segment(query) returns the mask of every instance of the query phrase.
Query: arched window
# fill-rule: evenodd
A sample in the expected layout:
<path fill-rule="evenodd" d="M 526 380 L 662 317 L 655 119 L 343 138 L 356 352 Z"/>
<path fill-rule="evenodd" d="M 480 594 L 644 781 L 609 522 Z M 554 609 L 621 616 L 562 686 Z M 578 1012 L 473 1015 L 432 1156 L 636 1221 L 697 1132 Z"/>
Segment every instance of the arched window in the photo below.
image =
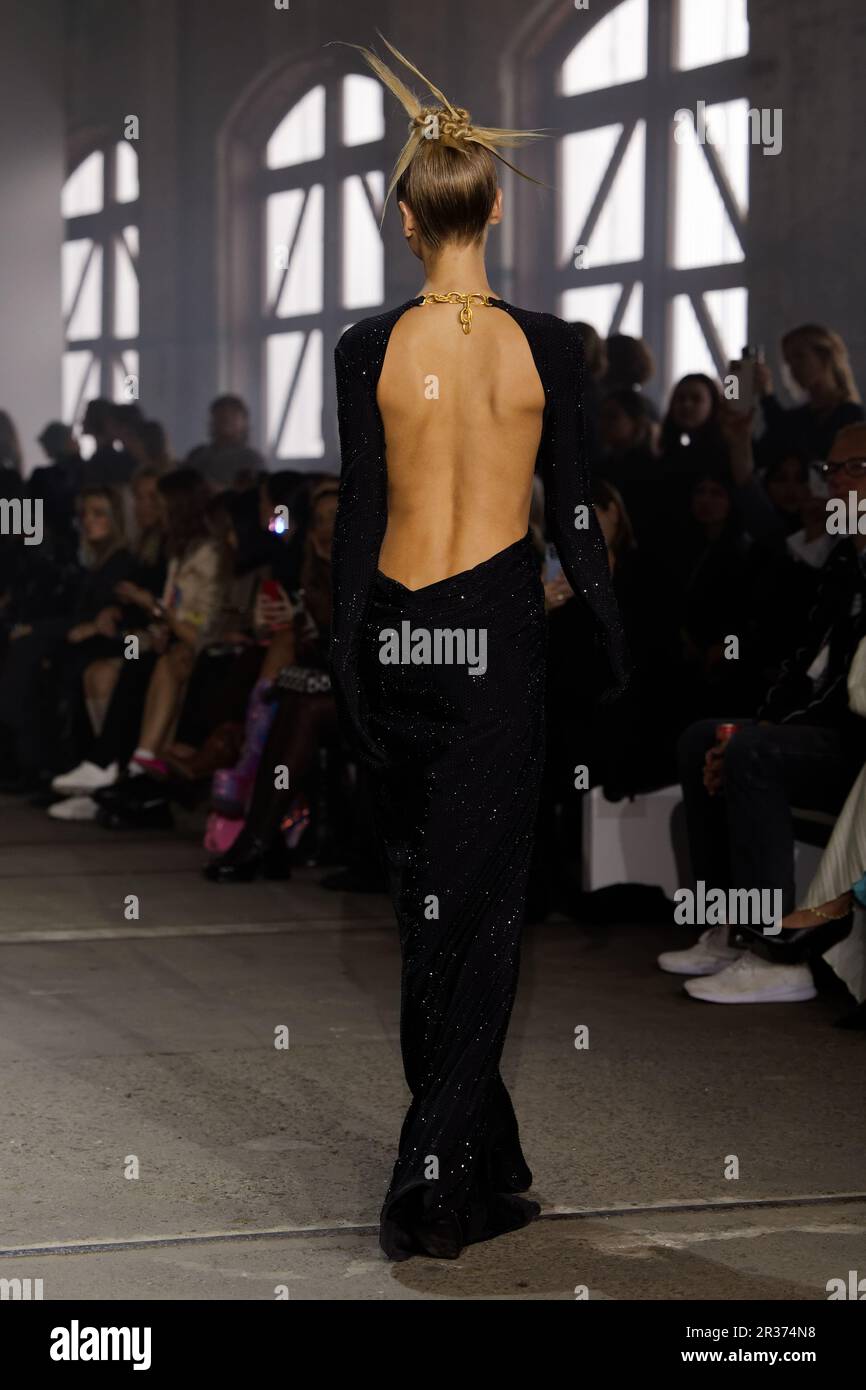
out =
<path fill-rule="evenodd" d="M 618 331 L 646 337 L 657 356 L 664 388 L 689 369 L 719 374 L 747 340 L 747 300 L 744 269 L 748 199 L 749 113 L 745 95 L 748 30 L 745 0 L 634 0 L 605 5 L 595 3 L 574 12 L 545 49 L 533 123 L 557 129 L 551 179 L 558 191 L 553 259 L 557 310 L 565 319 L 589 321 L 605 336 Z"/>
<path fill-rule="evenodd" d="M 259 181 L 263 245 L 261 337 L 263 383 L 262 432 L 270 458 L 294 467 L 319 468 L 324 455 L 336 456 L 331 390 L 333 344 L 352 320 L 384 303 L 383 250 L 379 229 L 385 190 L 383 167 L 385 132 L 381 83 L 370 77 L 331 70 L 301 96 L 273 130 L 264 149 Z"/>
<path fill-rule="evenodd" d="M 137 153 L 131 142 L 123 140 L 91 150 L 74 168 L 63 186 L 61 208 L 65 223 L 61 274 L 65 341 L 62 386 L 63 416 L 70 423 L 80 420 L 86 400 L 98 395 L 122 401 L 137 398 L 139 311 L 137 199 L 139 195 Z"/>

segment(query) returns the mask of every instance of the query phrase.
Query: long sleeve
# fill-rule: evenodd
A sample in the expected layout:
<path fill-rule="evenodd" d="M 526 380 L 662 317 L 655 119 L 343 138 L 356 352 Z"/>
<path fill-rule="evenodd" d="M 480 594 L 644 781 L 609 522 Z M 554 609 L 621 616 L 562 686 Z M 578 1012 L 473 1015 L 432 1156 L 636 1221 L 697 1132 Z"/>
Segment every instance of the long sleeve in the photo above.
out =
<path fill-rule="evenodd" d="M 589 463 L 586 455 L 583 399 L 584 357 L 579 329 L 554 318 L 548 321 L 555 326 L 548 351 L 550 386 L 538 462 L 545 489 L 545 520 L 548 537 L 554 541 L 566 576 L 578 600 L 586 602 L 594 618 L 598 653 L 607 662 L 608 674 L 602 685 L 601 698 L 608 702 L 622 693 L 628 681 L 629 665 L 624 635 L 611 578 L 606 547 L 593 507 Z"/>
<path fill-rule="evenodd" d="M 329 653 L 332 678 L 339 712 L 363 762 L 381 766 L 385 756 L 368 734 L 361 706 L 359 652 L 363 623 L 387 520 L 387 493 L 383 430 L 375 401 L 376 363 L 358 328 L 347 330 L 335 349 L 335 360 L 341 463 L 338 505 L 332 551 L 333 621 Z"/>

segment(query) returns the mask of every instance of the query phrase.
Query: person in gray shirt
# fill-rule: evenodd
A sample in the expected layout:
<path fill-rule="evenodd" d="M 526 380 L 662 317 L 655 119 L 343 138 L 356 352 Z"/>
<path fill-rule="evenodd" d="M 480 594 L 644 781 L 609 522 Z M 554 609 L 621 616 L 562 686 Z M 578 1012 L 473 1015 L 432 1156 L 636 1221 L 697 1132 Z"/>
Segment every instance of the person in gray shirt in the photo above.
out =
<path fill-rule="evenodd" d="M 225 394 L 216 398 L 210 406 L 209 419 L 210 442 L 198 446 L 191 451 L 186 460 L 188 465 L 196 468 L 215 487 L 249 486 L 259 472 L 264 471 L 266 467 L 263 457 L 248 444 L 249 412 L 246 403 L 237 395 Z"/>

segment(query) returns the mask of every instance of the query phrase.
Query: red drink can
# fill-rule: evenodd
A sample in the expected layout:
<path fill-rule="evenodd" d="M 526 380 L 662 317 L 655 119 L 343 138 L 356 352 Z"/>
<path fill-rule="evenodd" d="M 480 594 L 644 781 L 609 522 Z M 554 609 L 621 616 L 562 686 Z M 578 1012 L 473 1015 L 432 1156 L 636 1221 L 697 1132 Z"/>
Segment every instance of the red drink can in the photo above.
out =
<path fill-rule="evenodd" d="M 717 724 L 715 731 L 716 739 L 718 743 L 723 745 L 727 743 L 732 736 L 742 727 L 735 723 L 727 722 Z"/>

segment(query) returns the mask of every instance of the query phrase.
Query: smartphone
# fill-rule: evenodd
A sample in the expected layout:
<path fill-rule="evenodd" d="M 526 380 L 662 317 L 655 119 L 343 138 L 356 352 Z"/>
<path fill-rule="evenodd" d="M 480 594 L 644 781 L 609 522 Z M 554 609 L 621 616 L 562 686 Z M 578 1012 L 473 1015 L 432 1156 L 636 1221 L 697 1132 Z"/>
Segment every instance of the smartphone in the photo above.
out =
<path fill-rule="evenodd" d="M 743 349 L 742 358 L 729 363 L 728 373 L 737 379 L 738 387 L 737 395 L 733 403 L 737 413 L 748 415 L 754 407 L 756 400 L 755 377 L 755 366 L 758 359 L 758 350 L 747 345 Z"/>

